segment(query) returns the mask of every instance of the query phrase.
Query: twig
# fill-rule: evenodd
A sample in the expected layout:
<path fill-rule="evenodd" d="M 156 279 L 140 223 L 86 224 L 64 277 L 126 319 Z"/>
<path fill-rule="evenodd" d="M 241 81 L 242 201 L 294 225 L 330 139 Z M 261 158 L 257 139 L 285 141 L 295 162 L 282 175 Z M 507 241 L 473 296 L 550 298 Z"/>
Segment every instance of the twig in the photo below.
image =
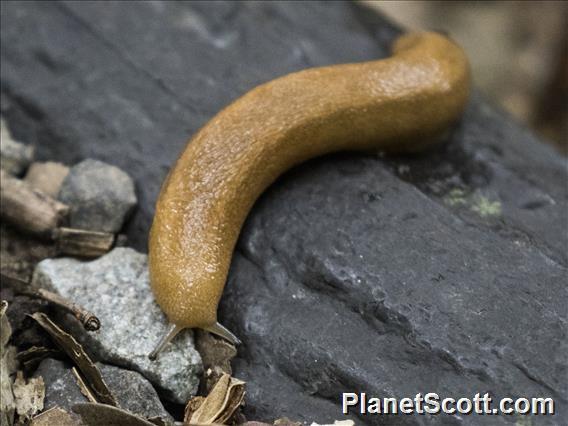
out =
<path fill-rule="evenodd" d="M 29 295 L 39 297 L 64 309 L 73 314 L 82 324 L 87 331 L 96 331 L 100 329 L 100 321 L 94 314 L 78 305 L 64 298 L 57 294 L 44 289 L 39 289 Z"/>
<path fill-rule="evenodd" d="M 7 274 L 1 273 L 1 279 L 2 283 L 5 283 L 12 287 L 16 292 L 28 296 L 40 298 L 60 307 L 74 315 L 82 324 L 87 331 L 96 331 L 100 329 L 100 321 L 96 315 L 82 307 L 57 294 L 41 288 L 36 290 L 25 288 L 29 287 L 29 283 L 18 278 L 6 275 Z"/>

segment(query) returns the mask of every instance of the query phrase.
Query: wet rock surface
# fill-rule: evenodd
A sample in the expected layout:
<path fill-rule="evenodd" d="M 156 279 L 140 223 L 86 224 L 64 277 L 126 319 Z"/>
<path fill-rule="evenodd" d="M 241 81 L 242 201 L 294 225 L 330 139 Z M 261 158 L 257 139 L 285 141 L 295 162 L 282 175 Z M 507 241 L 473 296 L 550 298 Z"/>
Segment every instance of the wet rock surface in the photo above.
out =
<path fill-rule="evenodd" d="M 62 182 L 58 197 L 60 201 L 70 206 L 70 214 L 69 221 L 71 227 L 96 231 L 116 233 L 121 229 L 125 220 L 136 204 L 134 185 L 130 176 L 116 167 L 97 160 L 87 159 L 72 167 Z"/>
<path fill-rule="evenodd" d="M 168 420 L 172 420 L 162 405 L 156 392 L 150 383 L 143 378 L 139 373 L 103 364 L 97 364 L 105 382 L 117 400 L 120 407 L 133 413 L 146 417 L 152 417 L 157 416 Z M 76 379 L 68 365 L 61 361 L 48 358 L 42 361 L 34 375 L 43 377 L 46 386 L 45 409 L 58 406 L 70 412 L 75 404 L 88 402 L 87 398 L 82 394 Z"/>
<path fill-rule="evenodd" d="M 67 325 L 73 332 L 99 360 L 140 372 L 163 392 L 166 397 L 178 403 L 184 403 L 196 392 L 202 368 L 200 357 L 194 347 L 191 331 L 184 332 L 153 362 L 147 358 L 167 329 L 166 318 L 155 302 L 149 286 L 146 256 L 130 248 L 117 248 L 95 261 L 83 262 L 70 258 L 48 259 L 39 263 L 34 274 L 34 284 L 55 291 L 64 297 L 77 303 L 95 314 L 101 322 L 101 330 L 87 334 L 73 317 L 68 317 Z"/>
<path fill-rule="evenodd" d="M 418 392 L 438 392 L 441 397 L 468 397 L 489 392 L 493 398 L 547 396 L 556 398 L 556 417 L 531 417 L 532 424 L 564 424 L 567 417 L 567 382 L 566 279 L 568 259 L 566 161 L 475 94 L 466 114 L 444 145 L 421 156 L 389 159 L 374 155 L 335 155 L 312 161 L 287 173 L 260 198 L 247 221 L 238 244 L 220 311 L 220 320 L 244 341 L 234 365 L 234 375 L 247 381 L 247 418 L 265 421 L 280 417 L 323 423 L 341 418 L 340 393 L 359 391 L 378 396 L 412 397 Z M 3 111 L 20 140 L 36 143 L 41 158 L 55 158 L 70 163 L 92 156 L 116 165 L 133 176 L 140 191 L 138 210 L 128 228 L 129 240 L 143 251 L 159 186 L 190 135 L 229 102 L 261 82 L 305 67 L 385 57 L 397 30 L 380 17 L 349 3 L 143 3 L 130 8 L 119 2 L 100 9 L 95 3 L 25 3 L 2 6 Z M 504 416 L 420 417 L 350 416 L 359 424 L 508 424 L 519 419 Z"/>

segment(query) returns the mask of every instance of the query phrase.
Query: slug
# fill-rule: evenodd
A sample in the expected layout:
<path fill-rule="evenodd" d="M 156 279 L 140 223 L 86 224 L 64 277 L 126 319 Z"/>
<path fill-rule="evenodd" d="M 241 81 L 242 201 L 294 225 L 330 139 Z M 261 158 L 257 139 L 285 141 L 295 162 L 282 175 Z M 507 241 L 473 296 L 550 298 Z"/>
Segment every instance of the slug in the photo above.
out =
<path fill-rule="evenodd" d="M 462 49 L 451 40 L 438 33 L 414 33 L 401 36 L 394 43 L 392 57 L 375 61 L 313 68 L 293 73 L 258 86 L 222 110 L 194 135 L 165 180 L 158 198 L 149 240 L 149 265 L 151 286 L 157 302 L 165 313 L 170 323 L 168 332 L 151 355 L 152 359 L 183 328 L 202 328 L 238 344 L 238 339 L 217 322 L 217 308 L 226 280 L 234 247 L 247 214 L 260 194 L 284 172 L 296 165 L 314 157 L 341 150 L 360 151 L 377 150 L 394 153 L 420 151 L 440 140 L 440 136 L 463 112 L 469 95 L 470 77 L 468 61 Z"/>

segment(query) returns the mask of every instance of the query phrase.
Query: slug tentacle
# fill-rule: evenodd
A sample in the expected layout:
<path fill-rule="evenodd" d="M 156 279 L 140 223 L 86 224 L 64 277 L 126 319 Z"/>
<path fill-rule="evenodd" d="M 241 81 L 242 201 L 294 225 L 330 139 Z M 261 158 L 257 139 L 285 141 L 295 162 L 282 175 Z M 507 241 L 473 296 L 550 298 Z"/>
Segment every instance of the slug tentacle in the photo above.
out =
<path fill-rule="evenodd" d="M 242 343 L 239 338 L 230 331 L 220 323 L 216 322 L 214 325 L 203 328 L 207 331 L 218 336 L 223 338 L 227 340 L 234 345 L 239 345 Z"/>
<path fill-rule="evenodd" d="M 308 69 L 276 79 L 255 88 L 218 113 L 192 139 L 170 172 L 158 198 L 149 244 L 150 277 L 155 298 L 171 322 L 182 328 L 195 327 L 209 330 L 233 342 L 237 338 L 217 323 L 217 308 L 226 280 L 232 255 L 241 227 L 258 196 L 279 176 L 290 168 L 313 157 L 342 150 L 399 152 L 418 151 L 426 148 L 460 116 L 467 102 L 469 91 L 469 68 L 466 56 L 454 42 L 436 32 L 401 36 L 395 43 L 392 57 L 376 61 Z"/>
<path fill-rule="evenodd" d="M 178 333 L 185 328 L 174 324 L 170 324 L 166 333 L 159 342 L 156 347 L 148 356 L 150 360 L 155 360 L 158 354 L 163 351 L 165 347 L 169 344 Z"/>

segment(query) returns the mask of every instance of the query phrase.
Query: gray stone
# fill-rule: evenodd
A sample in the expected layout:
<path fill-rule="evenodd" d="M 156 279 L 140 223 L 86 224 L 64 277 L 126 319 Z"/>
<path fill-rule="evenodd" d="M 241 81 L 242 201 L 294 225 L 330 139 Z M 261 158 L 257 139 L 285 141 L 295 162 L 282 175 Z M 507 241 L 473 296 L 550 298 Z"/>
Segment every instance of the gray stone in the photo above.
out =
<path fill-rule="evenodd" d="M 137 201 L 133 182 L 129 175 L 118 168 L 100 161 L 88 159 L 72 167 L 69 173 L 64 179 L 58 196 L 59 200 L 70 206 L 70 214 L 69 219 L 71 227 L 96 231 L 116 233 L 121 229 L 124 222 L 135 206 Z"/>
<path fill-rule="evenodd" d="M 487 391 L 494 396 L 554 396 L 557 415 L 522 418 L 503 416 L 349 416 L 358 424 L 433 424 L 494 425 L 530 421 L 534 425 L 567 423 L 567 382 L 566 279 L 568 260 L 566 161 L 531 134 L 475 94 L 464 118 L 444 145 L 420 156 L 385 159 L 375 155 L 337 154 L 313 161 L 284 175 L 257 202 L 241 235 L 221 305 L 220 320 L 243 340 L 232 373 L 247 381 L 246 417 L 270 421 L 284 415 L 294 420 L 329 422 L 341 418 L 340 392 L 364 391 L 372 395 L 404 397 L 430 391 L 457 398 Z M 305 67 L 374 59 L 387 56 L 391 40 L 400 32 L 385 20 L 356 4 L 335 2 L 144 2 L 134 6 L 118 2 L 99 7 L 96 2 L 8 3 L 2 7 L 2 86 L 9 94 L 8 116 L 12 128 L 37 143 L 39 155 L 72 163 L 77 158 L 94 157 L 113 162 L 133 176 L 139 188 L 140 206 L 128 227 L 129 241 L 144 251 L 159 186 L 188 138 L 222 107 L 257 84 Z"/>
<path fill-rule="evenodd" d="M 104 362 L 134 370 L 139 372 L 164 392 L 166 397 L 178 403 L 185 403 L 196 392 L 202 367 L 200 357 L 194 347 L 192 332 L 188 330 L 181 333 L 154 362 L 150 361 L 148 355 L 166 331 L 167 325 L 166 318 L 154 300 L 149 283 L 147 267 L 147 257 L 129 248 L 116 248 L 109 253 L 94 261 L 84 262 L 69 258 L 47 259 L 37 265 L 34 275 L 34 284 L 53 290 L 93 312 L 101 320 L 101 329 L 93 333 L 86 333 L 78 322 L 69 316 L 67 325 L 73 332 L 97 358 Z"/>
<path fill-rule="evenodd" d="M 111 391 L 116 397 L 120 407 L 133 413 L 148 418 L 159 417 L 165 420 L 173 421 L 171 415 L 167 412 L 162 404 L 156 391 L 148 381 L 138 372 L 119 368 L 114 366 L 98 364 L 98 366 L 104 379 Z"/>
<path fill-rule="evenodd" d="M 72 372 L 70 367 L 61 361 L 49 358 L 47 358 L 40 363 L 33 377 L 43 377 L 45 385 L 45 393 L 44 406 L 46 410 L 55 406 L 61 407 L 68 412 L 74 404 L 88 402 L 87 398 L 83 395 Z"/>
<path fill-rule="evenodd" d="M 0 167 L 8 173 L 17 176 L 19 176 L 23 174 L 33 159 L 34 153 L 34 148 L 14 140 L 4 120 L 5 119 L 0 119 Z"/>
<path fill-rule="evenodd" d="M 117 400 L 120 407 L 138 415 L 146 417 L 160 417 L 166 420 L 174 420 L 165 409 L 152 385 L 137 372 L 126 370 L 117 367 L 98 363 L 97 365 L 105 382 Z M 41 362 L 34 375 L 43 377 L 46 389 L 44 404 L 45 410 L 58 405 L 69 412 L 75 404 L 88 402 L 87 398 L 82 394 L 70 366 L 61 361 L 48 358 Z"/>

